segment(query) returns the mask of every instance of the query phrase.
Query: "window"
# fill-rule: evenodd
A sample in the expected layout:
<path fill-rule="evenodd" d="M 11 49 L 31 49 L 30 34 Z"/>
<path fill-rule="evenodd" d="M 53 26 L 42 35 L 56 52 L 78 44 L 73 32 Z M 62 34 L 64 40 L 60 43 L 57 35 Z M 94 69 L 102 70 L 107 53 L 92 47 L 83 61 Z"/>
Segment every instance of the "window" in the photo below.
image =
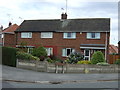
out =
<path fill-rule="evenodd" d="M 87 39 L 100 39 L 100 33 L 87 33 Z"/>
<path fill-rule="evenodd" d="M 62 49 L 62 56 L 68 56 L 72 53 L 75 52 L 75 49 L 71 48 L 66 48 Z"/>
<path fill-rule="evenodd" d="M 22 32 L 21 34 L 21 38 L 32 38 L 32 33 L 30 32 Z"/>
<path fill-rule="evenodd" d="M 53 55 L 53 48 L 46 48 L 47 54 L 47 56 Z"/>
<path fill-rule="evenodd" d="M 69 33 L 64 33 L 63 36 L 63 38 L 72 39 L 76 38 L 76 33 L 75 33 L 67 32 Z"/>
<path fill-rule="evenodd" d="M 33 48 L 28 48 L 28 53 L 32 54 L 33 50 Z"/>
<path fill-rule="evenodd" d="M 53 38 L 53 33 L 51 32 L 41 32 L 41 38 Z"/>

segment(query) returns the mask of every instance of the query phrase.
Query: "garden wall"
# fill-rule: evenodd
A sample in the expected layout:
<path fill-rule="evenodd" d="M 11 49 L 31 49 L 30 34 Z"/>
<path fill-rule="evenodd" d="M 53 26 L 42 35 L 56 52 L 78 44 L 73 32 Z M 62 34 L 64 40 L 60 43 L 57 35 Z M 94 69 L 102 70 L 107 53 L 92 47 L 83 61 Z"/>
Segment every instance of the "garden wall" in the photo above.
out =
<path fill-rule="evenodd" d="M 65 64 L 62 69 L 62 67 L 63 66 L 58 66 L 58 73 L 61 73 L 62 71 L 63 68 L 64 69 L 64 73 L 117 73 L 118 71 L 119 70 L 120 70 L 118 67 L 118 65 L 101 66 L 99 65 L 80 64 Z M 22 60 L 17 60 L 17 67 L 20 68 L 32 70 L 36 71 L 45 72 L 55 73 L 56 71 L 56 65 L 51 63 L 49 63 L 45 61 L 46 62 L 38 61 L 34 61 L 30 60 L 32 61 Z"/>

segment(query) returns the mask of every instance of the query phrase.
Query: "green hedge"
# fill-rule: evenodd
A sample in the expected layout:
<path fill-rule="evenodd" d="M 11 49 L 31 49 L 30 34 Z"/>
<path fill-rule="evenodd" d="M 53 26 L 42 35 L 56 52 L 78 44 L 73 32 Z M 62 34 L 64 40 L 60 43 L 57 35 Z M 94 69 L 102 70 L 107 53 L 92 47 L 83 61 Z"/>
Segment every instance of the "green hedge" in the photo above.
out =
<path fill-rule="evenodd" d="M 2 47 L 2 64 L 5 65 L 16 67 L 16 53 L 17 49 L 16 48 L 8 47 Z"/>

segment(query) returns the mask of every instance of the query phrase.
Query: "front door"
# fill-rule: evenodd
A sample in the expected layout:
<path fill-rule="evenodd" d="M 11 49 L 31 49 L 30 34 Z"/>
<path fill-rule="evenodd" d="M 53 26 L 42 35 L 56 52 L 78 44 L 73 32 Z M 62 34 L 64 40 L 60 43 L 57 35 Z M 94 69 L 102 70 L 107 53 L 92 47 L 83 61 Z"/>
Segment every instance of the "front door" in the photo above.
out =
<path fill-rule="evenodd" d="M 86 60 L 90 60 L 90 50 L 89 49 L 85 49 L 84 52 L 84 59 Z"/>

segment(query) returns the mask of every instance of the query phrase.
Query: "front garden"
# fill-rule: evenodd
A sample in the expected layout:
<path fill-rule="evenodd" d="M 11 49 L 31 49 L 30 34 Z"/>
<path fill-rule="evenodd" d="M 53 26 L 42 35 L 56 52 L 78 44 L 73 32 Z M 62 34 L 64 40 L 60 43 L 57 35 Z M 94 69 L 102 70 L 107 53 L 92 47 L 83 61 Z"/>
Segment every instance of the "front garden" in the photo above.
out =
<path fill-rule="evenodd" d="M 74 71 L 79 72 L 93 72 L 97 70 L 99 71 L 97 72 L 101 72 L 106 69 L 106 70 L 110 71 L 111 68 L 113 70 L 110 72 L 117 72 L 115 71 L 119 69 L 116 69 L 118 64 L 120 64 L 120 59 L 116 60 L 113 65 L 111 65 L 105 62 L 105 59 L 103 53 L 99 51 L 95 52 L 92 57 L 90 61 L 86 60 L 84 60 L 84 56 L 80 53 L 77 52 L 70 54 L 66 60 L 62 60 L 52 55 L 48 57 L 47 54 L 46 49 L 44 47 L 40 47 L 33 49 L 33 52 L 32 50 L 31 54 L 26 52 L 26 50 L 22 49 L 18 49 L 7 47 L 3 47 L 3 56 L 4 56 L 3 60 L 3 64 L 12 66 L 16 66 L 15 64 L 17 63 L 17 67 L 23 68 L 32 69 L 39 71 L 51 72 L 55 72 L 56 67 L 56 63 L 60 63 L 64 64 L 63 66 L 59 66 L 58 70 L 62 70 L 61 67 L 63 67 L 65 71 L 66 72 L 70 72 Z M 10 60 L 11 62 L 12 63 L 14 64 L 12 65 L 10 64 Z M 14 53 L 10 53 L 12 52 L 13 49 L 14 51 Z M 9 59 L 11 58 L 9 57 L 14 57 L 14 60 L 13 58 Z M 9 49 L 11 49 L 10 52 L 9 51 Z M 16 59 L 17 57 L 17 61 L 16 63 Z M 7 54 L 8 52 L 9 54 Z M 8 48 L 8 51 L 7 50 Z M 7 55 L 7 58 L 6 56 Z"/>

